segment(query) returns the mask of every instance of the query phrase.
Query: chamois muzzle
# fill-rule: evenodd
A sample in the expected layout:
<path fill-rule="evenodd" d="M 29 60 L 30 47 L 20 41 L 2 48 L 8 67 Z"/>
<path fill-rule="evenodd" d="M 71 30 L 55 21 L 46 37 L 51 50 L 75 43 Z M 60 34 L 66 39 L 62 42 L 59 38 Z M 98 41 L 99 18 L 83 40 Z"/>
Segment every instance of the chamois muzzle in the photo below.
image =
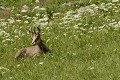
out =
<path fill-rule="evenodd" d="M 33 46 L 37 45 L 39 40 L 41 40 L 40 37 L 40 29 L 37 27 L 38 32 L 36 34 L 35 28 L 35 26 L 33 31 L 31 27 L 29 30 L 29 31 L 31 35 L 32 40 L 32 44 Z"/>

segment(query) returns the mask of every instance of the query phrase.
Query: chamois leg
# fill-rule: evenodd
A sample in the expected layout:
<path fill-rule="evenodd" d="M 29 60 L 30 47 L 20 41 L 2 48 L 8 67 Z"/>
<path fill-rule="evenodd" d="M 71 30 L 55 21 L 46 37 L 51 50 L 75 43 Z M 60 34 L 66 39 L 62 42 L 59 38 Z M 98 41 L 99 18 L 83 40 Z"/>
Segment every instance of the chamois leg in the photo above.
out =
<path fill-rule="evenodd" d="M 42 42 L 40 47 L 43 51 L 45 53 L 49 51 L 50 52 L 49 48 L 43 43 Z"/>
<path fill-rule="evenodd" d="M 26 51 L 26 49 L 22 49 L 20 50 L 16 53 L 15 58 L 23 57 L 21 56 L 24 55 Z"/>

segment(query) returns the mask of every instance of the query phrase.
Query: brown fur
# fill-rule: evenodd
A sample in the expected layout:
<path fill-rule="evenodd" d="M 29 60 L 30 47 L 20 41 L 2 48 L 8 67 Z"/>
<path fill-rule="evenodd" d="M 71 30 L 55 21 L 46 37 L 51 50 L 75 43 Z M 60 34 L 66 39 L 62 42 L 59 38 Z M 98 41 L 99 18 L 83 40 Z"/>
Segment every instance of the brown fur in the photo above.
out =
<path fill-rule="evenodd" d="M 46 46 L 41 39 L 40 34 L 40 30 L 37 26 L 38 32 L 37 34 L 35 31 L 35 30 L 34 28 L 34 32 L 30 30 L 28 31 L 31 33 L 32 43 L 33 45 L 29 47 L 21 49 L 16 53 L 15 58 L 18 58 L 24 56 L 39 56 L 40 54 L 48 52 L 49 50 Z"/>

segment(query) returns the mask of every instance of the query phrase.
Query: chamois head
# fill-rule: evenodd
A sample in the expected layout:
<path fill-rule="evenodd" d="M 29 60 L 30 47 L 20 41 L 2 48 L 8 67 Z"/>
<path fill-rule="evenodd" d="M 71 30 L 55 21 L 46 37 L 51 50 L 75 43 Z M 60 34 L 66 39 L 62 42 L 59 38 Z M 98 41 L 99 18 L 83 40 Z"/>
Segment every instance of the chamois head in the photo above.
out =
<path fill-rule="evenodd" d="M 35 26 L 33 31 L 31 27 L 29 30 L 29 32 L 31 36 L 32 40 L 32 45 L 34 45 L 32 46 L 37 45 L 41 42 L 42 42 L 40 35 L 41 30 L 39 29 L 41 28 L 37 27 L 38 32 L 36 34 L 35 28 Z"/>

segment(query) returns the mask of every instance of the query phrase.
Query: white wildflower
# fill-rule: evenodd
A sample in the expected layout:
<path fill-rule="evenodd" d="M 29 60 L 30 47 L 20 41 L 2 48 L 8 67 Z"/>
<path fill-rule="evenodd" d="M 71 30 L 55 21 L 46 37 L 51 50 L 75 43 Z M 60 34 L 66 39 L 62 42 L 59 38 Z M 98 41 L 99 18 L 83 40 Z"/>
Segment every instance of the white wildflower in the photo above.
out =
<path fill-rule="evenodd" d="M 83 13 L 87 10 L 86 9 L 85 7 L 81 7 L 76 11 L 79 13 Z"/>
<path fill-rule="evenodd" d="M 68 34 L 65 33 L 62 35 L 66 36 Z"/>
<path fill-rule="evenodd" d="M 93 70 L 95 68 L 91 66 L 89 67 L 88 68 L 88 69 Z"/>
<path fill-rule="evenodd" d="M 50 40 L 49 38 L 46 42 L 46 43 L 50 42 Z"/>
<path fill-rule="evenodd" d="M 41 15 L 37 13 L 37 14 L 34 15 L 39 16 Z"/>
<path fill-rule="evenodd" d="M 104 25 L 97 28 L 102 29 L 105 27 Z"/>
<path fill-rule="evenodd" d="M 45 8 L 40 8 L 39 10 L 43 11 L 47 10 Z"/>
<path fill-rule="evenodd" d="M 6 39 L 4 40 L 6 41 L 12 41 L 12 39 L 8 39 L 10 38 Z"/>
<path fill-rule="evenodd" d="M 10 80 L 13 80 L 15 78 L 13 77 L 9 77 Z"/>
<path fill-rule="evenodd" d="M 26 19 L 31 19 L 31 17 L 27 16 Z"/>
<path fill-rule="evenodd" d="M 76 25 L 75 24 L 74 29 L 79 29 L 78 25 Z"/>
<path fill-rule="evenodd" d="M 21 12 L 28 12 L 29 8 L 27 5 L 24 5 L 22 8 Z"/>
<path fill-rule="evenodd" d="M 99 8 L 96 4 L 93 4 L 89 6 L 96 10 Z"/>
<path fill-rule="evenodd" d="M 62 25 L 64 23 L 60 22 L 59 25 Z"/>
<path fill-rule="evenodd" d="M 87 30 L 82 27 L 79 28 L 84 31 Z"/>
<path fill-rule="evenodd" d="M 49 16 L 45 14 L 46 15 L 43 15 L 44 18 Z"/>
<path fill-rule="evenodd" d="M 81 14 L 77 14 L 75 15 L 74 16 L 75 19 L 80 19 L 81 18 Z"/>
<path fill-rule="evenodd" d="M 16 35 L 18 33 L 18 29 L 15 29 L 14 32 Z"/>
<path fill-rule="evenodd" d="M 16 20 L 16 22 L 21 22 L 21 20 Z"/>
<path fill-rule="evenodd" d="M 83 23 L 78 23 L 79 26 L 83 25 L 81 24 Z"/>
<path fill-rule="evenodd" d="M 29 16 L 26 15 L 21 17 L 26 18 Z"/>
<path fill-rule="evenodd" d="M 61 15 L 60 14 L 60 13 L 54 13 L 53 16 Z"/>
<path fill-rule="evenodd" d="M 16 21 L 13 19 L 7 19 L 10 24 L 14 23 Z"/>
<path fill-rule="evenodd" d="M 3 43 L 7 41 L 12 41 L 10 39 L 6 39 L 1 42 Z"/>
<path fill-rule="evenodd" d="M 33 11 L 36 10 L 41 11 L 45 11 L 46 9 L 45 8 L 41 8 L 38 6 L 36 6 L 33 10 Z"/>
<path fill-rule="evenodd" d="M 2 36 L 7 32 L 4 31 L 0 31 L 0 36 Z"/>
<path fill-rule="evenodd" d="M 14 50 L 17 50 L 17 48 L 14 48 Z"/>
<path fill-rule="evenodd" d="M 93 33 L 93 31 L 88 31 L 88 33 Z"/>
<path fill-rule="evenodd" d="M 44 62 L 39 62 L 40 65 L 44 64 L 42 63 Z"/>
<path fill-rule="evenodd" d="M 48 19 L 46 16 L 45 18 L 39 19 L 40 22 L 45 21 L 49 20 Z"/>
<path fill-rule="evenodd" d="M 15 38 L 19 38 L 19 36 L 14 36 Z"/>
<path fill-rule="evenodd" d="M 7 24 L 7 22 L 1 22 L 0 25 L 2 26 L 6 26 Z"/>
<path fill-rule="evenodd" d="M 39 10 L 39 8 L 41 7 L 37 6 L 32 10 Z"/>
<path fill-rule="evenodd" d="M 25 13 L 26 12 L 28 11 L 26 10 L 21 10 L 21 12 Z"/>
<path fill-rule="evenodd" d="M 33 17 L 33 21 L 36 21 L 38 18 L 39 17 Z"/>
<path fill-rule="evenodd" d="M 19 67 L 21 65 L 19 64 L 16 66 Z"/>
<path fill-rule="evenodd" d="M 104 3 L 102 3 L 99 7 L 99 9 L 106 11 L 108 11 L 108 8 L 106 8 L 106 4 Z"/>
<path fill-rule="evenodd" d="M 67 25 L 72 21 L 67 21 L 67 20 L 62 23 L 66 25 Z"/>
<path fill-rule="evenodd" d="M 120 28 L 120 26 L 117 24 L 116 24 L 112 27 L 116 28 Z"/>
<path fill-rule="evenodd" d="M 46 23 L 40 23 L 41 26 L 47 26 L 48 24 L 48 22 L 44 22 Z"/>
<path fill-rule="evenodd" d="M 70 15 L 76 12 L 72 10 L 71 10 L 69 11 L 65 14 Z"/>
<path fill-rule="evenodd" d="M 30 22 L 26 21 L 24 23 L 28 24 Z"/>
<path fill-rule="evenodd" d="M 5 19 L 0 19 L 0 21 L 5 21 Z"/>
<path fill-rule="evenodd" d="M 4 37 L 9 37 L 11 35 L 8 33 L 3 34 L 6 36 Z"/>
<path fill-rule="evenodd" d="M 22 34 L 22 36 L 23 36 L 27 34 Z"/>
<path fill-rule="evenodd" d="M 14 5 L 11 9 L 11 11 L 12 13 L 15 9 Z"/>
<path fill-rule="evenodd" d="M 8 71 L 10 70 L 2 66 L 0 66 L 0 70 L 4 70 Z"/>
<path fill-rule="evenodd" d="M 119 27 L 120 25 L 120 20 L 118 23 Z"/>
<path fill-rule="evenodd" d="M 76 55 L 76 53 L 73 53 L 73 55 Z"/>
<path fill-rule="evenodd" d="M 16 14 L 16 16 L 21 16 L 21 14 Z"/>
<path fill-rule="evenodd" d="M 35 0 L 36 3 L 39 3 L 39 0 Z"/>
<path fill-rule="evenodd" d="M 119 2 L 119 0 L 112 0 L 112 2 Z"/>

